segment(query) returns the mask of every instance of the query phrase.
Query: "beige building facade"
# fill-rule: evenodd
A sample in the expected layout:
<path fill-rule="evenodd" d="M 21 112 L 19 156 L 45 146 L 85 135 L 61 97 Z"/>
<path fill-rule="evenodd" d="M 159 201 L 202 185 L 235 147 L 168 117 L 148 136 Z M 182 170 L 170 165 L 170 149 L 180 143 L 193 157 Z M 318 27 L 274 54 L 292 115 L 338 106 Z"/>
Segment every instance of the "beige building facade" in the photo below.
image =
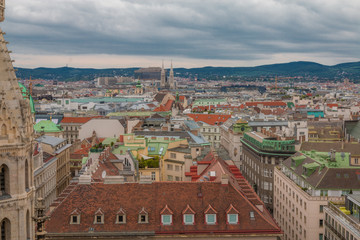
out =
<path fill-rule="evenodd" d="M 71 145 L 66 143 L 65 139 L 48 136 L 43 136 L 35 140 L 37 140 L 40 143 L 43 151 L 52 155 L 56 157 L 56 196 L 59 196 L 64 189 L 68 186 L 71 178 L 70 163 L 70 149 Z"/>
<path fill-rule="evenodd" d="M 36 191 L 35 195 L 36 199 L 40 198 L 44 199 L 45 207 L 45 211 L 47 211 L 52 202 L 56 199 L 56 189 L 57 157 L 47 154 L 43 155 L 42 149 L 39 151 L 34 157 L 34 183 Z"/>
<path fill-rule="evenodd" d="M 324 223 L 325 216 L 324 211 L 324 207 L 328 205 L 328 201 L 337 201 L 341 200 L 341 197 L 318 196 L 311 196 L 289 178 L 280 170 L 278 168 L 274 168 L 274 211 L 273 216 L 284 232 L 284 240 L 293 240 L 324 239 L 325 228 Z"/>
<path fill-rule="evenodd" d="M 0 133 L 0 240 L 9 240 L 34 239 L 34 225 L 32 219 L 34 208 L 34 200 L 33 167 L 32 151 L 33 137 L 33 116 L 31 112 L 29 99 L 23 97 L 17 81 L 7 47 L 6 42 L 3 37 L 3 31 L 0 34 Z M 0 21 L 4 19 L 4 13 L 5 1 L 0 1 Z"/>
<path fill-rule="evenodd" d="M 213 147 L 218 148 L 220 147 L 221 140 L 220 127 L 217 125 L 211 125 L 200 121 L 196 123 L 199 125 L 200 129 L 200 133 L 203 135 L 204 139 L 208 141 Z"/>

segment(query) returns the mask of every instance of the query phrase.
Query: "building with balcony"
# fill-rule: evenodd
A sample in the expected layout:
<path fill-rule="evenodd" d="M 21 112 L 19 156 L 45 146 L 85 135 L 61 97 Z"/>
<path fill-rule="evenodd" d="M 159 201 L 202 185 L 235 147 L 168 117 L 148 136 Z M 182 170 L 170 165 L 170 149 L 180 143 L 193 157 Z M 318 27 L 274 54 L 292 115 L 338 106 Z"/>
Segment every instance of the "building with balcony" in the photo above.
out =
<path fill-rule="evenodd" d="M 331 203 L 324 207 L 325 217 L 325 240 L 348 240 L 360 240 L 360 220 L 359 216 L 360 204 L 360 195 L 355 195 L 351 194 L 346 196 L 346 201 L 339 204 Z"/>
<path fill-rule="evenodd" d="M 295 140 L 279 140 L 273 137 L 269 137 L 259 132 L 249 132 L 244 134 L 244 137 L 241 139 L 242 147 L 243 168 L 242 172 L 245 177 L 271 212 L 273 208 L 273 187 L 274 183 L 273 178 L 274 167 L 282 163 L 286 159 L 295 153 Z"/>
<path fill-rule="evenodd" d="M 295 154 L 283 162 L 280 167 L 274 169 L 274 217 L 284 231 L 284 239 L 287 240 L 325 239 L 325 227 L 324 223 L 325 219 L 324 209 L 328 204 L 329 201 L 334 202 L 339 202 L 344 201 L 344 196 L 349 193 L 360 194 L 359 174 L 359 167 L 351 166 L 349 153 L 331 152 L 302 151 Z"/>

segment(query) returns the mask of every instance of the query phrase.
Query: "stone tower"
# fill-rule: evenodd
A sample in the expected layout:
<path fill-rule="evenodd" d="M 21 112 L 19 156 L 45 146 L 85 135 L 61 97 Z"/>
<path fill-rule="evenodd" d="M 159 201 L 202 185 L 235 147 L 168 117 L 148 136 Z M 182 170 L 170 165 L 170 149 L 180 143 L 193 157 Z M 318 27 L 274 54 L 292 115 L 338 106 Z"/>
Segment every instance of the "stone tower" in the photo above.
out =
<path fill-rule="evenodd" d="M 169 85 L 170 89 L 175 89 L 175 86 L 174 75 L 172 61 L 171 62 L 171 67 L 169 75 Z"/>
<path fill-rule="evenodd" d="M 161 77 L 161 84 L 160 86 L 162 89 L 165 88 L 166 82 L 166 75 L 164 67 L 164 62 L 162 62 Z"/>
<path fill-rule="evenodd" d="M 13 240 L 34 239 L 34 230 L 32 218 L 34 210 L 34 201 L 33 166 L 32 156 L 33 130 L 33 117 L 31 112 L 29 99 L 23 97 L 15 75 L 15 73 L 6 44 L 7 44 L 3 37 L 4 33 L 0 30 L 0 132 L 0 239 Z M 0 0 L 0 20 L 4 21 L 4 16 L 5 0 Z"/>

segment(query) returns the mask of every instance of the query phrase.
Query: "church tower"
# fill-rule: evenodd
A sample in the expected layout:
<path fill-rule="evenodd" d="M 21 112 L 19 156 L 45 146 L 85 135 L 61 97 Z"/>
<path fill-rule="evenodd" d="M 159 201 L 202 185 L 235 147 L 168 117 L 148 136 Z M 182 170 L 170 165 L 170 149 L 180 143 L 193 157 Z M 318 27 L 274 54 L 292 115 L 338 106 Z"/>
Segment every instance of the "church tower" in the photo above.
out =
<path fill-rule="evenodd" d="M 171 67 L 169 75 L 169 85 L 170 89 L 175 89 L 175 86 L 174 75 L 172 61 L 171 62 Z"/>
<path fill-rule="evenodd" d="M 161 77 L 161 83 L 160 87 L 163 89 L 165 88 L 166 84 L 166 76 L 164 66 L 164 61 L 162 62 Z"/>
<path fill-rule="evenodd" d="M 3 38 L 4 33 L 0 29 L 0 130 L 0 239 L 11 240 L 34 239 L 34 226 L 32 218 L 34 210 L 34 196 L 32 146 L 33 142 L 33 117 L 31 112 L 29 99 L 23 96 L 16 78 L 15 73 L 6 44 L 8 43 Z M 0 21 L 4 21 L 5 0 L 0 0 Z"/>

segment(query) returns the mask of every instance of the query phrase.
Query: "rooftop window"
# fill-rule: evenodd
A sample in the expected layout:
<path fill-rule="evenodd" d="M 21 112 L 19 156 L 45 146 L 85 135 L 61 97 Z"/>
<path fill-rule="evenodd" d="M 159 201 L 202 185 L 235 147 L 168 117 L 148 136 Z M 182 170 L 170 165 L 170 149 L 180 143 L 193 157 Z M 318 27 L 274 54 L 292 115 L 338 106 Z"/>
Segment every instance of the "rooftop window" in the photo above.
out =
<path fill-rule="evenodd" d="M 185 225 L 194 225 L 194 214 L 184 214 L 183 217 L 184 219 L 183 220 Z"/>
<path fill-rule="evenodd" d="M 172 223 L 172 215 L 161 215 L 161 220 L 163 225 L 171 225 Z"/>
<path fill-rule="evenodd" d="M 212 225 L 216 224 L 216 214 L 206 214 L 206 222 L 208 225 Z"/>
<path fill-rule="evenodd" d="M 238 222 L 238 214 L 227 214 L 227 220 L 229 224 L 237 224 Z"/>
<path fill-rule="evenodd" d="M 142 210 L 139 212 L 138 223 L 148 223 L 148 214 L 143 207 Z"/>

